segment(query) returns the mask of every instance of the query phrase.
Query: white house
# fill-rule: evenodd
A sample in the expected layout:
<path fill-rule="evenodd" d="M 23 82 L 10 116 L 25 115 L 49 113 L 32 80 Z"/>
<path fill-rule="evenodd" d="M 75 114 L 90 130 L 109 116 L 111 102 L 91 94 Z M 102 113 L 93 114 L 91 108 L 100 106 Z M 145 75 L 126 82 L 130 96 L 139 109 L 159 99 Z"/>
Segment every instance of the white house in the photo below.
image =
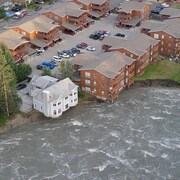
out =
<path fill-rule="evenodd" d="M 56 82 L 48 87 L 40 91 L 38 92 L 40 93 L 31 93 L 34 95 L 33 98 L 33 103 L 34 109 L 38 110 L 38 111 L 43 113 L 46 117 L 56 118 L 62 115 L 63 112 L 67 110 L 71 107 L 76 106 L 78 103 L 78 86 L 73 83 L 69 78 L 66 78 L 66 79 Z"/>

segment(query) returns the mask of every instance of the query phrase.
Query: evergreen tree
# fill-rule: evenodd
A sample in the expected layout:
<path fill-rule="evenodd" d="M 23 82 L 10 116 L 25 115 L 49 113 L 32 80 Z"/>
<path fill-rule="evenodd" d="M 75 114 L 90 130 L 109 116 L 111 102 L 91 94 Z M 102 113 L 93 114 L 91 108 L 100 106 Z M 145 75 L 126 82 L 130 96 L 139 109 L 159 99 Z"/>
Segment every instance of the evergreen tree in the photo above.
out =
<path fill-rule="evenodd" d="M 69 77 L 71 80 L 73 77 L 73 66 L 71 62 L 69 61 L 62 61 L 60 65 L 60 71 L 63 78 Z"/>
<path fill-rule="evenodd" d="M 12 58 L 11 57 L 9 50 L 5 46 L 0 43 L 0 101 L 0 111 L 4 113 L 8 116 L 12 113 L 16 111 L 18 109 L 20 102 L 20 100 L 17 94 L 16 85 L 16 77 L 11 65 L 11 59 L 5 59 L 8 57 Z"/>

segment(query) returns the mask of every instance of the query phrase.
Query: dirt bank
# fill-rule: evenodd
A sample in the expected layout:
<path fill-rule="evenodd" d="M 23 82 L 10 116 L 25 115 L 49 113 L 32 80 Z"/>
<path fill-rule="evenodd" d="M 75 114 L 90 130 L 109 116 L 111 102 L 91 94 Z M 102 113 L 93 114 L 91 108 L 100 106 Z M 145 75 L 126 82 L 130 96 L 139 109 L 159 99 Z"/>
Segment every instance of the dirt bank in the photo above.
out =
<path fill-rule="evenodd" d="M 176 82 L 172 80 L 165 80 L 157 79 L 151 80 L 153 79 L 148 79 L 146 80 L 141 80 L 135 81 L 133 86 L 131 88 L 147 87 L 152 87 L 150 86 L 156 87 L 160 86 L 165 87 L 180 87 L 180 83 Z"/>

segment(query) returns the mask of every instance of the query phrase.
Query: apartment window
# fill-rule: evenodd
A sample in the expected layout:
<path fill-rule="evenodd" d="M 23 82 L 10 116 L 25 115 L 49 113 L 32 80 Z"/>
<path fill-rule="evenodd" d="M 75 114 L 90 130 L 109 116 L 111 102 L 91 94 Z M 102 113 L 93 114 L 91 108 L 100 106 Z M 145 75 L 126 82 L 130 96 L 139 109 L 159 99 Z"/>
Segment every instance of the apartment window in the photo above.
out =
<path fill-rule="evenodd" d="M 102 88 L 104 88 L 105 84 L 103 82 L 102 84 Z"/>
<path fill-rule="evenodd" d="M 69 99 L 67 98 L 69 97 L 65 97 L 65 100 Z"/>
<path fill-rule="evenodd" d="M 65 107 L 67 110 L 69 106 L 68 105 L 67 103 Z"/>
<path fill-rule="evenodd" d="M 21 34 L 25 36 L 27 34 L 25 32 L 21 32 L 23 33 Z"/>
<path fill-rule="evenodd" d="M 86 84 L 90 84 L 90 80 L 87 80 L 86 78 L 85 83 Z"/>
<path fill-rule="evenodd" d="M 86 77 L 90 77 L 90 73 L 89 72 L 85 72 L 85 75 Z"/>
<path fill-rule="evenodd" d="M 163 51 L 163 48 L 161 48 L 161 51 Z"/>
<path fill-rule="evenodd" d="M 60 103 L 62 102 L 58 102 L 58 105 L 62 104 Z"/>
<path fill-rule="evenodd" d="M 76 95 L 78 93 L 76 92 L 73 94 Z"/>
<path fill-rule="evenodd" d="M 42 111 L 42 106 L 40 106 L 40 107 Z"/>
<path fill-rule="evenodd" d="M 89 92 L 91 91 L 89 87 L 85 87 L 85 89 L 88 93 Z"/>
<path fill-rule="evenodd" d="M 94 81 L 94 85 L 96 85 L 96 81 Z"/>
<path fill-rule="evenodd" d="M 131 58 L 133 58 L 133 54 L 131 54 Z"/>
<path fill-rule="evenodd" d="M 162 35 L 162 39 L 164 39 L 164 35 Z"/>
<path fill-rule="evenodd" d="M 169 36 L 169 40 L 170 39 L 173 37 Z"/>
<path fill-rule="evenodd" d="M 94 78 L 96 78 L 96 74 L 94 74 Z"/>
<path fill-rule="evenodd" d="M 61 112 L 61 109 L 58 109 L 58 114 L 62 113 Z"/>
<path fill-rule="evenodd" d="M 164 41 L 162 41 L 161 44 L 164 45 Z"/>
<path fill-rule="evenodd" d="M 104 95 L 104 91 L 102 91 L 102 95 Z"/>
<path fill-rule="evenodd" d="M 34 104 L 34 107 L 36 107 L 36 104 Z"/>
<path fill-rule="evenodd" d="M 56 103 L 53 103 L 53 106 L 56 106 Z"/>
<path fill-rule="evenodd" d="M 94 93 L 96 93 L 96 88 L 94 88 Z"/>
<path fill-rule="evenodd" d="M 56 115 L 56 110 L 55 111 L 54 109 L 53 114 Z"/>
<path fill-rule="evenodd" d="M 154 34 L 154 38 L 157 39 L 159 38 L 159 34 Z"/>
<path fill-rule="evenodd" d="M 74 99 L 74 102 L 78 100 L 76 99 L 78 98 Z"/>

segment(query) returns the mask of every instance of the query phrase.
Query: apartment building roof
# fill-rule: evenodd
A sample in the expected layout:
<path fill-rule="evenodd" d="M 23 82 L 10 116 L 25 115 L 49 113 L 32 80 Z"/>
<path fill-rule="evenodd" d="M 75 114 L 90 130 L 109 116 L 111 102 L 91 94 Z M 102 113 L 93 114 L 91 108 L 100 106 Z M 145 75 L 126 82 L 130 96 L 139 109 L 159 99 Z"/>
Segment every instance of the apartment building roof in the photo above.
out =
<path fill-rule="evenodd" d="M 52 12 L 56 14 L 61 17 L 69 16 L 78 17 L 84 13 L 86 11 L 83 11 L 79 5 L 73 2 L 67 2 L 65 3 L 61 3 L 61 5 L 50 9 L 51 10 L 45 11 L 48 12 Z"/>
<path fill-rule="evenodd" d="M 79 2 L 86 5 L 95 4 L 101 5 L 105 3 L 107 1 L 105 0 L 79 0 Z"/>
<path fill-rule="evenodd" d="M 146 35 L 142 33 L 138 33 L 136 32 L 132 34 L 134 35 L 126 39 L 124 39 L 117 37 L 111 36 L 107 37 L 106 36 L 102 42 L 102 44 L 110 46 L 110 50 L 121 49 L 125 49 L 130 52 L 138 56 L 142 56 L 147 49 L 152 45 L 156 45 L 158 42 L 159 41 Z"/>
<path fill-rule="evenodd" d="M 160 13 L 160 15 L 165 15 L 170 16 L 170 18 L 180 17 L 180 9 L 172 8 L 164 8 Z"/>
<path fill-rule="evenodd" d="M 18 27 L 30 33 L 34 31 L 38 31 L 47 33 L 48 32 L 55 27 L 60 26 L 58 25 L 52 24 L 53 21 L 50 19 L 42 15 L 37 16 L 39 17 L 34 18 L 31 20 L 24 23 L 20 25 L 14 27 Z"/>
<path fill-rule="evenodd" d="M 48 101 L 51 102 L 59 98 L 59 97 L 64 98 L 71 94 L 71 91 L 76 87 L 78 86 L 76 85 L 68 78 L 67 78 L 65 79 L 64 79 L 52 85 L 44 90 L 43 92 L 49 92 L 51 96 L 50 100 Z"/>
<path fill-rule="evenodd" d="M 142 10 L 146 4 L 147 3 L 132 1 L 124 1 L 119 7 L 118 13 L 119 12 L 123 11 L 124 12 L 129 13 L 135 10 L 138 11 L 142 11 Z"/>
<path fill-rule="evenodd" d="M 28 43 L 28 41 L 21 39 L 22 35 L 15 31 L 10 29 L 11 30 L 7 30 L 1 33 L 0 34 L 0 41 L 4 42 L 7 46 L 8 48 L 12 50 L 16 49 L 16 46 L 17 48 L 20 44 L 27 43 Z"/>
<path fill-rule="evenodd" d="M 119 52 L 106 52 L 101 54 L 97 57 L 97 61 L 95 58 L 92 63 L 91 59 L 92 61 L 92 56 L 89 56 L 89 63 L 88 63 L 81 68 L 79 69 L 82 70 L 95 70 L 106 76 L 106 77 L 114 79 L 117 74 L 120 70 L 122 68 L 127 65 L 131 65 L 134 60 L 126 56 Z M 83 61 L 83 58 L 80 60 Z M 87 58 L 88 60 L 88 57 Z"/>
<path fill-rule="evenodd" d="M 144 28 L 151 30 L 148 32 L 159 32 L 161 31 L 171 35 L 177 38 L 180 38 L 180 30 L 179 32 L 180 26 L 180 19 L 168 19 L 170 20 L 165 20 L 161 22 L 157 22 L 148 20 L 144 22 L 143 22 L 141 27 Z"/>

